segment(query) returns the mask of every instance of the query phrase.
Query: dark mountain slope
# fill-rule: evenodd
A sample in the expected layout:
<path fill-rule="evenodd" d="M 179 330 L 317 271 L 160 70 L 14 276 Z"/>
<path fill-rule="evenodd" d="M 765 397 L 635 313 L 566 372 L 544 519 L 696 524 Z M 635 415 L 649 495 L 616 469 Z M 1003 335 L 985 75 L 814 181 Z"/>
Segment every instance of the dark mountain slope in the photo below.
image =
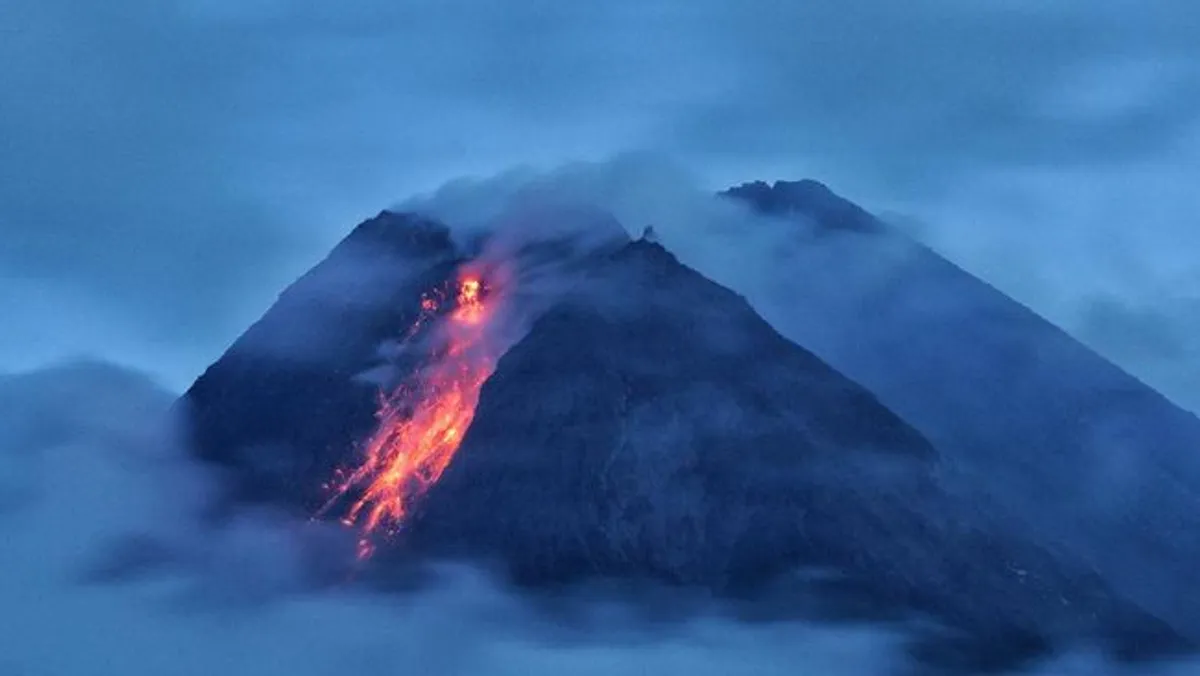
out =
<path fill-rule="evenodd" d="M 241 498 L 281 502 L 310 513 L 328 497 L 322 487 L 355 444 L 375 428 L 379 386 L 358 376 L 380 361 L 380 347 L 402 334 L 418 316 L 421 293 L 448 278 L 457 263 L 457 252 L 445 226 L 412 216 L 384 212 L 361 224 L 322 261 L 282 293 L 277 302 L 198 378 L 183 398 L 192 444 L 200 457 L 231 469 L 235 492 Z"/>
<path fill-rule="evenodd" d="M 1192 636 L 1200 639 L 1200 602 L 1182 593 L 1200 556 L 1200 421 L 1020 304 L 921 245 L 872 218 L 874 226 L 862 225 L 868 213 L 810 182 L 747 185 L 727 191 L 725 197 L 746 200 L 761 213 L 794 221 L 795 245 L 767 270 L 771 285 L 750 290 L 775 326 L 875 392 L 886 404 L 932 439 L 958 477 L 958 490 L 992 498 L 991 504 L 1049 545 L 1082 554 L 1120 588 L 1141 599 Z"/>

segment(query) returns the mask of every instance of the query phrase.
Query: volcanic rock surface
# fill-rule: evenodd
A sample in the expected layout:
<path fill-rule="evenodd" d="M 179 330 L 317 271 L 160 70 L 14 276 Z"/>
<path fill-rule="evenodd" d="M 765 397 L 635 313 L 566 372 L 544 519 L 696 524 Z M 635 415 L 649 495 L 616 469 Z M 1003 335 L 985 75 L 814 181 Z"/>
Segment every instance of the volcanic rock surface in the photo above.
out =
<path fill-rule="evenodd" d="M 196 380 L 183 399 L 191 441 L 198 456 L 228 469 L 235 498 L 275 502 L 310 515 L 328 498 L 325 484 L 375 426 L 380 386 L 360 376 L 379 361 L 380 346 L 401 335 L 419 317 L 421 293 L 445 280 L 461 261 L 446 227 L 418 217 L 384 212 L 362 223 L 321 262 L 282 293 L 276 303 Z"/>

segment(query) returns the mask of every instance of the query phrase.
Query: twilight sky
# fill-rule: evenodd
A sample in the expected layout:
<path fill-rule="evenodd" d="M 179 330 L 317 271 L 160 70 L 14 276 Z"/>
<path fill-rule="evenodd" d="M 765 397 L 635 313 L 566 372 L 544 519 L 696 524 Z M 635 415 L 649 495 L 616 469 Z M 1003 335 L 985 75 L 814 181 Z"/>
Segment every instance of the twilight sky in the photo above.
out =
<path fill-rule="evenodd" d="M 148 370 L 172 387 L 182 387 L 291 281 L 364 215 L 456 176 L 489 174 L 520 163 L 546 166 L 629 151 L 654 150 L 682 163 L 713 188 L 751 178 L 817 178 L 870 209 L 894 213 L 935 247 L 1057 322 L 1195 411 L 1200 403 L 1200 227 L 1200 18 L 1195 0 L 809 0 L 555 2 L 510 0 L 329 3 L 313 0 L 6 0 L 0 4 L 0 346 L 0 371 L 87 351 Z"/>

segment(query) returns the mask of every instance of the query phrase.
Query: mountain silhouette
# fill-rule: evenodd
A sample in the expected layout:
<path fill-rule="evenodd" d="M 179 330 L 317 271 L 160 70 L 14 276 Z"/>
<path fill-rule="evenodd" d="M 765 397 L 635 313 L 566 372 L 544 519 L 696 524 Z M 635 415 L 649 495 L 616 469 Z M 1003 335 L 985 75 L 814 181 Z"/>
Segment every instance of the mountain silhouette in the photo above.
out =
<path fill-rule="evenodd" d="M 459 558 L 494 565 L 525 588 L 546 589 L 598 580 L 655 583 L 773 608 L 770 613 L 885 620 L 926 616 L 942 626 L 914 649 L 927 663 L 973 671 L 1011 666 L 1065 641 L 1096 640 L 1123 658 L 1144 657 L 1190 645 L 1189 637 L 1110 583 L 1085 552 L 1064 551 L 1000 508 L 985 511 L 962 486 L 963 442 L 995 433 L 996 422 L 968 417 L 968 395 L 938 419 L 918 382 L 893 380 L 880 355 L 840 350 L 828 338 L 857 315 L 853 308 L 828 309 L 847 298 L 816 298 L 808 322 L 828 321 L 813 350 L 784 336 L 743 298 L 681 262 L 651 236 L 632 241 L 611 217 L 590 210 L 524 210 L 516 219 L 556 225 L 509 236 L 502 230 L 461 235 L 421 214 L 384 212 L 364 222 L 294 285 L 196 381 L 180 401 L 197 455 L 224 468 L 232 502 L 266 502 L 330 519 L 389 512 L 371 491 L 382 484 L 393 493 L 420 483 L 419 495 L 390 510 L 405 520 L 368 538 L 376 571 L 413 559 Z M 437 341 L 437 327 L 453 320 L 443 292 L 465 279 L 479 283 L 509 322 L 468 400 L 473 409 L 431 443 L 459 442 L 446 466 L 423 465 L 402 482 L 367 484 L 338 479 L 392 441 L 378 430 L 426 415 L 417 394 L 446 391 L 430 380 L 457 351 Z M 725 194 L 773 215 L 817 222 L 820 237 L 887 238 L 895 235 L 869 214 L 812 181 L 795 184 L 751 184 Z M 1038 428 L 1048 437 L 1070 433 L 1059 419 Z M 950 436 L 945 430 L 979 424 L 976 436 Z M 898 335 L 859 348 L 900 345 L 907 337 Z M 410 393 L 398 401 L 379 398 L 397 387 Z"/>

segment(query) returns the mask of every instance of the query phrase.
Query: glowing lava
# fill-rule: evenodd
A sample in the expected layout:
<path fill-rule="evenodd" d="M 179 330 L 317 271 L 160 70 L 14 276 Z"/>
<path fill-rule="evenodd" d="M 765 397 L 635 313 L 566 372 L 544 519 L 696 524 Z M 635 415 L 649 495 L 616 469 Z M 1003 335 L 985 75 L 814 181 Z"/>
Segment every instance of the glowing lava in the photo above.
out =
<path fill-rule="evenodd" d="M 341 522 L 349 526 L 360 526 L 364 532 L 359 544 L 359 558 L 369 557 L 374 548 L 370 537 L 379 531 L 390 534 L 399 530 L 416 500 L 437 482 L 451 461 L 473 419 L 482 384 L 492 372 L 496 358 L 485 331 L 492 308 L 484 302 L 484 289 L 479 276 L 463 275 L 458 282 L 453 307 L 443 322 L 445 344 L 426 366 L 381 401 L 378 428 L 365 445 L 363 462 L 353 471 L 339 471 L 332 486 L 333 494 L 322 513 L 352 491 L 357 496 Z M 405 337 L 412 339 L 421 327 L 436 318 L 446 294 L 423 296 L 420 314 Z"/>

